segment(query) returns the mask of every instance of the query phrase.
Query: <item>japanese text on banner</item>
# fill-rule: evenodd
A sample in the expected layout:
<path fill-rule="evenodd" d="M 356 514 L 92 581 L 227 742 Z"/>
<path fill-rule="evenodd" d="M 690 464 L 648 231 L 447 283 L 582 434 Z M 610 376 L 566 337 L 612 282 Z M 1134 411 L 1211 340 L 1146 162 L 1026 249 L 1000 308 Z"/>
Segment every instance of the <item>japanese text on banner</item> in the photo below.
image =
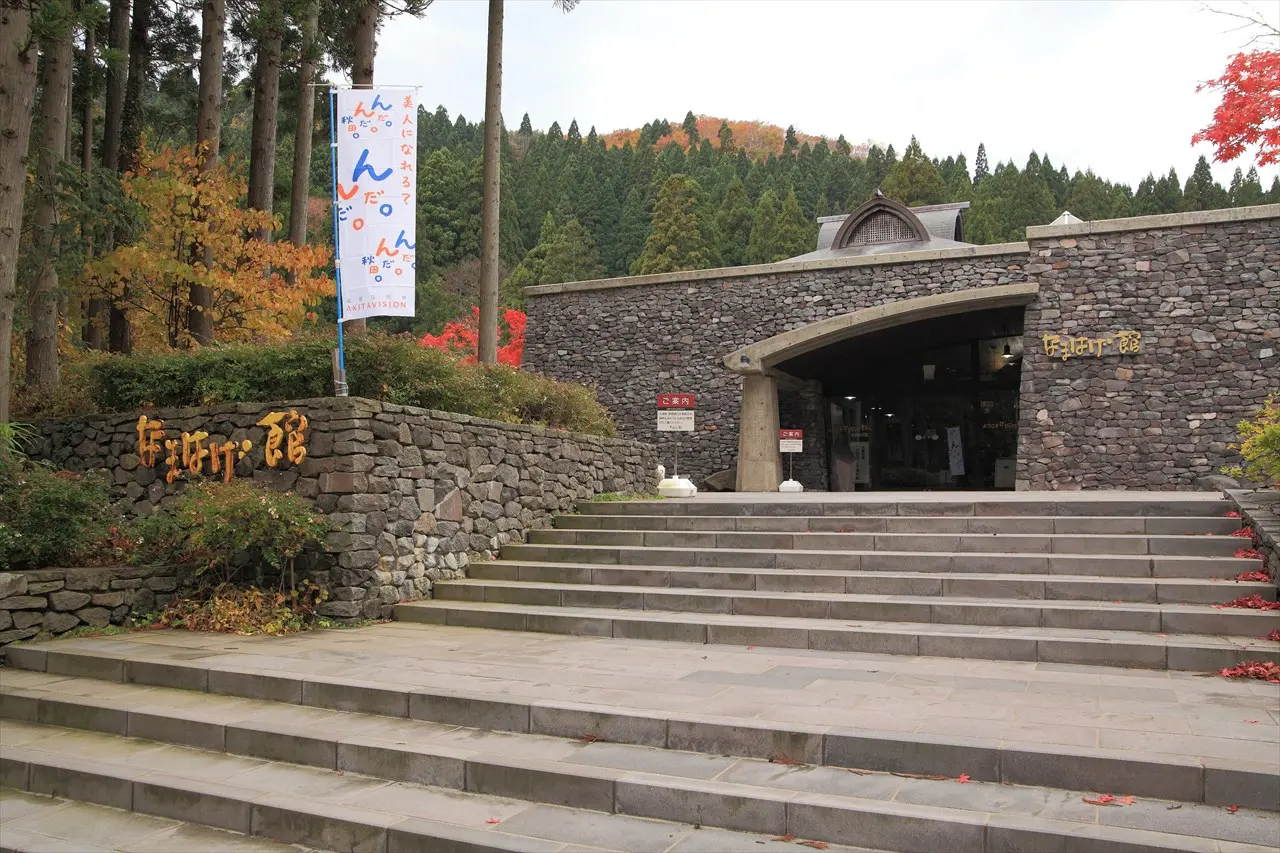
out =
<path fill-rule="evenodd" d="M 417 116 L 416 94 L 409 90 L 373 89 L 338 89 L 337 94 L 337 208 L 344 321 L 373 316 L 414 316 L 415 287 L 416 142 Z"/>

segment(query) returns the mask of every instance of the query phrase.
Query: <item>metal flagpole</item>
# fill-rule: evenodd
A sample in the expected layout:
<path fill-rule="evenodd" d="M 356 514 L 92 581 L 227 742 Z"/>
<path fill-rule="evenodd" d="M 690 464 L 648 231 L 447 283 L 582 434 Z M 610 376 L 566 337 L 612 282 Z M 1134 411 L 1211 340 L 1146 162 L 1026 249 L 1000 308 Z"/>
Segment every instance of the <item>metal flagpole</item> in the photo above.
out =
<path fill-rule="evenodd" d="M 345 357 L 343 323 L 342 273 L 340 259 L 339 216 L 339 199 L 337 185 L 337 151 L 335 106 L 337 89 L 331 85 L 329 89 L 329 97 L 331 140 L 331 171 L 333 215 L 335 277 L 336 287 L 338 349 L 337 347 L 334 381 L 334 392 L 336 397 L 347 397 L 348 393 L 345 370 Z"/>

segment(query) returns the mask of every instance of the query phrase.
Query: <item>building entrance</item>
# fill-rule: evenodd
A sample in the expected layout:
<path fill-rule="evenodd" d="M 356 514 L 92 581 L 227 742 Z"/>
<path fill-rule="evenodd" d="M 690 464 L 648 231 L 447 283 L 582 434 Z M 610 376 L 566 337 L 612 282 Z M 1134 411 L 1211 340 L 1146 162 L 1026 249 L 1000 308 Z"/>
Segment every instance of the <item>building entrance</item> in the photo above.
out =
<path fill-rule="evenodd" d="M 1014 489 L 1017 452 L 1018 393 L 1022 358 L 1022 307 L 965 313 L 930 319 L 853 338 L 778 365 L 789 374 L 820 381 L 825 401 L 828 477 L 831 491 L 929 489 Z"/>

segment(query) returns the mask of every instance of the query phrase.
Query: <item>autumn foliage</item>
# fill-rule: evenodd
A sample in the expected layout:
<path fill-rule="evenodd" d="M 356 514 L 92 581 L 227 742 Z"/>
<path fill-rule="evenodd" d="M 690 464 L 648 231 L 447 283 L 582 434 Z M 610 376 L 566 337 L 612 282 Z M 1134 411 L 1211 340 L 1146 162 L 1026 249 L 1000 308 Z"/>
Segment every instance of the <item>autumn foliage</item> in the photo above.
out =
<path fill-rule="evenodd" d="M 251 239 L 257 232 L 275 230 L 280 224 L 268 213 L 243 207 L 247 186 L 231 160 L 200 174 L 195 148 L 166 146 L 145 152 L 138 170 L 124 177 L 124 191 L 143 211 L 143 226 L 131 241 L 94 262 L 87 268 L 92 289 L 112 296 L 130 312 L 136 349 L 152 351 L 189 345 L 187 325 L 190 286 L 197 283 L 213 290 L 213 323 L 216 339 L 225 342 L 284 338 L 303 323 L 307 306 L 334 292 L 333 278 L 316 272 L 327 268 L 330 255 L 326 247 Z"/>
<path fill-rule="evenodd" d="M 708 139 L 717 150 L 721 145 L 717 134 L 722 123 L 727 123 L 732 132 L 735 147 L 745 150 L 750 157 L 763 159 L 769 155 L 782 153 L 785 139 L 785 129 L 777 125 L 756 121 L 734 121 L 708 116 L 697 116 L 696 127 L 700 139 Z M 689 134 L 679 124 L 673 124 L 671 134 L 660 137 L 654 144 L 655 149 L 662 150 L 674 141 L 687 151 L 691 148 Z M 638 129 L 615 130 L 604 137 L 606 146 L 621 146 L 628 141 L 634 147 L 638 144 L 642 131 Z M 825 139 L 829 146 L 834 146 L 834 140 L 823 137 L 797 132 L 796 137 L 800 143 L 809 142 L 812 146 Z M 853 145 L 853 154 L 860 159 L 865 159 L 869 145 Z"/>
<path fill-rule="evenodd" d="M 1215 109 L 1213 121 L 1192 138 L 1193 144 L 1206 140 L 1215 147 L 1214 160 L 1225 163 L 1238 157 L 1250 146 L 1258 145 L 1257 164 L 1263 166 L 1280 163 L 1280 50 L 1261 50 L 1234 55 L 1222 76 L 1205 82 L 1196 90 L 1211 89 L 1221 92 L 1222 100 Z"/>
<path fill-rule="evenodd" d="M 473 306 L 471 316 L 446 323 L 440 335 L 425 334 L 419 341 L 420 346 L 436 348 L 460 357 L 463 363 L 474 363 L 478 356 L 479 308 Z M 525 335 L 526 315 L 518 310 L 506 309 L 499 327 L 498 363 L 518 368 L 521 364 Z"/>

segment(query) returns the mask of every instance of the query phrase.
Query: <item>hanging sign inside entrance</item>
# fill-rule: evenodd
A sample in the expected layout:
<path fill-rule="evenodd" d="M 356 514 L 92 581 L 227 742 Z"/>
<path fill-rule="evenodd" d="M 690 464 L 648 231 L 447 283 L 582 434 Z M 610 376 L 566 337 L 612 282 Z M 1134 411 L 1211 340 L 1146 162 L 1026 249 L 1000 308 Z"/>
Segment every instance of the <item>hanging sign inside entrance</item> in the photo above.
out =
<path fill-rule="evenodd" d="M 695 394 L 670 393 L 657 395 L 657 432 L 691 432 L 695 430 Z"/>
<path fill-rule="evenodd" d="M 781 453 L 803 453 L 803 430 L 797 429 L 779 429 L 779 444 Z"/>
<path fill-rule="evenodd" d="M 961 431 L 958 426 L 948 426 L 946 430 L 949 461 L 949 471 L 954 476 L 963 476 L 965 471 Z"/>
<path fill-rule="evenodd" d="M 853 457 L 855 483 L 861 485 L 869 485 L 871 481 L 870 450 L 870 441 L 852 441 L 849 446 Z"/>

